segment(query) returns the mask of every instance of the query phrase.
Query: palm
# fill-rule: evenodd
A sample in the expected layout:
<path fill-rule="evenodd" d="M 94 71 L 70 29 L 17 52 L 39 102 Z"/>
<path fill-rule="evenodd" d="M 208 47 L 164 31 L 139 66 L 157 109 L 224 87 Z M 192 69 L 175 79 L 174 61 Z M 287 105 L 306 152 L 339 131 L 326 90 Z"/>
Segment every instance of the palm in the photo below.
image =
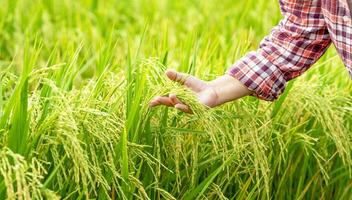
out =
<path fill-rule="evenodd" d="M 208 87 L 203 90 L 199 92 L 196 92 L 199 102 L 209 107 L 213 107 L 216 106 L 216 102 L 217 96 L 215 92 L 212 88 L 208 86 Z"/>
<path fill-rule="evenodd" d="M 217 95 L 213 88 L 206 82 L 197 78 L 192 76 L 188 76 L 184 74 L 169 70 L 169 71 L 165 72 L 169 79 L 180 83 L 184 85 L 194 92 L 197 95 L 199 102 L 206 106 L 211 107 L 213 107 L 217 105 Z M 177 98 L 175 94 L 171 94 L 167 97 L 162 97 L 160 96 L 155 98 L 150 102 L 150 106 L 155 107 L 153 106 L 164 105 L 174 107 L 184 112 L 186 112 L 190 113 L 191 111 L 188 107 L 188 106 L 184 104 L 180 101 Z"/>

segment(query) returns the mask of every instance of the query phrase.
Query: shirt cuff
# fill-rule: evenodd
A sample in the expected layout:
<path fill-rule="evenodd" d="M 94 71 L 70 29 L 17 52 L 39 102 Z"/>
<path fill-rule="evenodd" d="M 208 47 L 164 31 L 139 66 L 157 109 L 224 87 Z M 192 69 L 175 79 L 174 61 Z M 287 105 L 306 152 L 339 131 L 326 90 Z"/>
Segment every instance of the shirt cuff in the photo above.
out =
<path fill-rule="evenodd" d="M 256 52 L 250 52 L 244 57 L 238 61 L 227 70 L 226 74 L 230 75 L 238 80 L 243 84 L 250 90 L 254 92 L 252 95 L 264 100 L 268 101 L 272 101 L 278 98 L 278 96 L 285 90 L 286 81 L 283 74 L 280 69 L 267 59 L 266 58 L 267 56 L 262 55 L 263 52 L 258 51 Z"/>

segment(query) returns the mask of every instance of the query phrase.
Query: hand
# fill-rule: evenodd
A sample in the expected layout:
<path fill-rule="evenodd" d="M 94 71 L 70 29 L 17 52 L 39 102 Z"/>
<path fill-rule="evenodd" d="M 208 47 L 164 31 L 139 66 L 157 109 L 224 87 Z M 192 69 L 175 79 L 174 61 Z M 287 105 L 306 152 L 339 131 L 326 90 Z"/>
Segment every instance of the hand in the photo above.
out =
<path fill-rule="evenodd" d="M 247 89 L 241 82 L 229 75 L 225 75 L 218 78 L 214 80 L 209 82 L 201 80 L 193 76 L 177 72 L 173 70 L 167 70 L 166 73 L 167 77 L 173 81 L 178 82 L 182 84 L 187 87 L 195 93 L 200 103 L 208 107 L 214 107 L 250 94 L 253 92 Z M 161 105 L 172 107 L 187 113 L 192 113 L 189 107 L 182 102 L 177 98 L 176 94 L 170 94 L 167 96 L 158 96 L 153 99 L 150 103 L 150 107 Z"/>
<path fill-rule="evenodd" d="M 213 107 L 217 105 L 218 100 L 218 96 L 216 92 L 212 86 L 207 82 L 199 79 L 193 76 L 181 73 L 171 70 L 167 70 L 166 73 L 167 77 L 171 80 L 179 83 L 187 87 L 195 93 L 197 97 L 199 102 L 204 105 L 209 107 Z M 156 97 L 150 102 L 150 106 L 152 107 L 160 105 L 166 105 L 164 106 L 174 107 L 177 109 L 187 113 L 192 113 L 188 106 L 183 103 L 177 98 L 176 94 L 170 94 L 167 96 L 160 96 Z"/>

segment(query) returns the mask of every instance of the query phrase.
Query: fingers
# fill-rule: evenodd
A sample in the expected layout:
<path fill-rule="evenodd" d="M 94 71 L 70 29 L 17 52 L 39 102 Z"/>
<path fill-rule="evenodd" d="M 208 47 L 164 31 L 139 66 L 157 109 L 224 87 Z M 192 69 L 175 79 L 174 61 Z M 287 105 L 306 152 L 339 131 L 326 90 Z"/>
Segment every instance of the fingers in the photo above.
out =
<path fill-rule="evenodd" d="M 179 110 L 186 113 L 192 114 L 192 112 L 189 108 L 189 107 L 183 104 L 179 104 L 181 103 L 177 104 L 174 106 L 174 107 Z"/>
<path fill-rule="evenodd" d="M 149 103 L 150 107 L 154 107 L 159 105 L 163 105 L 171 107 L 173 107 L 177 104 L 181 104 L 183 103 L 179 100 L 177 98 L 175 94 L 169 94 L 169 96 L 168 97 L 164 96 L 159 96 L 155 98 Z"/>
<path fill-rule="evenodd" d="M 149 103 L 150 108 L 151 107 L 154 107 L 159 105 L 163 105 L 171 107 L 175 106 L 174 105 L 174 104 L 169 97 L 165 97 L 159 96 L 155 98 Z"/>
<path fill-rule="evenodd" d="M 192 113 L 192 112 L 187 105 L 183 104 L 180 100 L 179 101 L 175 94 L 170 94 L 168 95 L 170 96 L 166 97 L 159 96 L 153 99 L 149 104 L 150 107 L 156 107 L 154 106 L 164 105 L 170 107 L 174 107 L 179 110 L 186 113 Z"/>
<path fill-rule="evenodd" d="M 180 101 L 177 98 L 175 94 L 170 94 L 169 97 L 172 102 L 173 103 L 175 108 L 183 112 L 188 113 L 192 113 L 188 106 L 184 104 Z"/>
<path fill-rule="evenodd" d="M 173 104 L 174 105 L 179 104 L 177 103 L 181 103 L 182 102 L 178 100 L 175 94 L 169 94 L 169 97 L 171 101 Z"/>

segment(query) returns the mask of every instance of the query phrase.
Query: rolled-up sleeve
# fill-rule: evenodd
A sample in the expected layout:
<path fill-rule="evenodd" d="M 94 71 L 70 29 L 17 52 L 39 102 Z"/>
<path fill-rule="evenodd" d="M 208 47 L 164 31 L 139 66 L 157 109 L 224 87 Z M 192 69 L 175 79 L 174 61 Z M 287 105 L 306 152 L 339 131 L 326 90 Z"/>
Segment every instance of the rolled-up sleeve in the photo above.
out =
<path fill-rule="evenodd" d="M 286 82 L 300 75 L 308 69 L 319 59 L 329 46 L 331 42 L 321 9 L 320 0 L 304 1 L 306 0 L 280 0 L 281 10 L 284 17 L 275 28 L 271 31 L 270 35 L 264 38 L 260 45 L 259 49 L 249 53 L 238 61 L 228 69 L 227 73 L 240 81 L 250 90 L 254 92 L 253 94 L 261 99 L 271 101 L 277 99 L 280 94 L 284 91 Z"/>

